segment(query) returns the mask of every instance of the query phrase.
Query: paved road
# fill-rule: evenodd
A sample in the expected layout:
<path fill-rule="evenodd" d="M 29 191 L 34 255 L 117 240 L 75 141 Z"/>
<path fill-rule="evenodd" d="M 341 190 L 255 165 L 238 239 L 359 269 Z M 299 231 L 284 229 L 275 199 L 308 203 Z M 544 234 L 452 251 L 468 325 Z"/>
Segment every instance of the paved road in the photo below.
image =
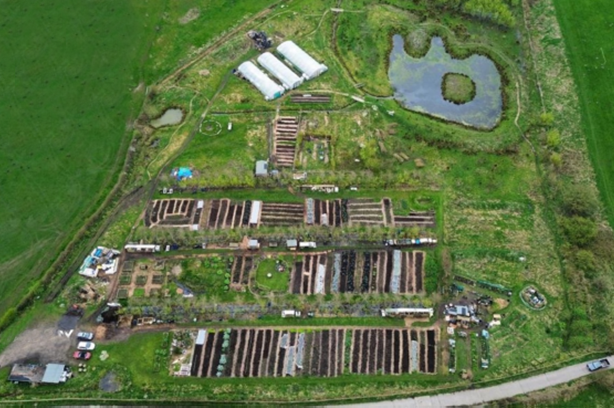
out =
<path fill-rule="evenodd" d="M 361 404 L 346 405 L 345 407 L 376 408 L 390 407 L 409 408 L 435 408 L 461 406 L 469 406 L 499 400 L 516 396 L 558 385 L 577 379 L 590 374 L 586 367 L 585 362 L 554 371 L 519 380 L 490 387 L 437 395 Z M 614 364 L 614 356 L 608 356 L 609 361 Z"/>

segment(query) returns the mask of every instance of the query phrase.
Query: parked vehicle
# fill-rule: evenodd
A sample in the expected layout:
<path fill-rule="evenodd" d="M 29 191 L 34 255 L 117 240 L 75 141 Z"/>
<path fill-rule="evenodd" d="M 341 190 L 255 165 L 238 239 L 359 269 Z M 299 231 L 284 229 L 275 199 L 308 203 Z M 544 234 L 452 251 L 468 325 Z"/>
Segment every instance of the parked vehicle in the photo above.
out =
<path fill-rule="evenodd" d="M 92 342 L 83 342 L 83 341 L 78 343 L 77 348 L 79 350 L 90 351 L 95 349 L 95 344 Z"/>
<path fill-rule="evenodd" d="M 281 316 L 282 318 L 293 317 L 301 317 L 301 313 L 300 311 L 292 310 L 284 310 L 281 312 Z"/>
<path fill-rule="evenodd" d="M 78 333 L 77 334 L 77 339 L 80 341 L 89 341 L 93 340 L 94 336 L 94 333 L 90 332 L 80 332 Z"/>
<path fill-rule="evenodd" d="M 77 359 L 78 360 L 88 360 L 90 359 L 92 355 L 90 352 L 84 351 L 75 351 L 73 354 L 73 358 Z"/>
<path fill-rule="evenodd" d="M 589 371 L 593 372 L 603 368 L 608 368 L 610 365 L 609 360 L 604 358 L 604 359 L 594 361 L 587 364 L 587 367 Z"/>

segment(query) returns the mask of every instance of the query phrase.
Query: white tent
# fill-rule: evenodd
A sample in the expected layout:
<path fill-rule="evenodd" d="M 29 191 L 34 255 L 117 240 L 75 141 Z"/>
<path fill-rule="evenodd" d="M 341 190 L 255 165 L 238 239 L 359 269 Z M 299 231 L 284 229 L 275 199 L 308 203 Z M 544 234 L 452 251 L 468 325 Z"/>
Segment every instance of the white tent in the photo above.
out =
<path fill-rule="evenodd" d="M 277 51 L 279 53 L 302 72 L 307 79 L 312 79 L 318 76 L 328 70 L 327 66 L 319 63 L 292 41 L 286 41 L 278 46 Z"/>
<path fill-rule="evenodd" d="M 266 100 L 271 100 L 280 97 L 285 91 L 283 87 L 279 85 L 271 79 L 254 64 L 250 61 L 247 61 L 238 66 L 238 71 L 251 83 L 264 95 Z"/>
<path fill-rule="evenodd" d="M 265 52 L 257 58 L 258 63 L 266 69 L 271 74 L 281 82 L 286 89 L 293 89 L 299 86 L 303 81 L 302 79 L 270 52 Z"/>

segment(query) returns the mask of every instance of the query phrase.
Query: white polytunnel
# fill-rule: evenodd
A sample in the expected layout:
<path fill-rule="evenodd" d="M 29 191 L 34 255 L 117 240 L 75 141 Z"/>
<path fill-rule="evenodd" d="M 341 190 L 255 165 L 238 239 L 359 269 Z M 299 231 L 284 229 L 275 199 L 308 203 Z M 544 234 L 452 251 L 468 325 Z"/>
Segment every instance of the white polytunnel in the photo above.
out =
<path fill-rule="evenodd" d="M 285 89 L 270 78 L 253 63 L 251 61 L 247 61 L 238 66 L 238 72 L 251 83 L 264 95 L 266 100 L 270 100 L 278 98 L 284 93 Z"/>
<path fill-rule="evenodd" d="M 258 63 L 268 71 L 272 75 L 279 80 L 286 89 L 293 89 L 302 84 L 303 80 L 275 56 L 269 52 L 265 52 L 257 58 Z"/>
<path fill-rule="evenodd" d="M 319 63 L 292 41 L 285 41 L 277 47 L 277 52 L 280 54 L 293 65 L 302 72 L 307 79 L 313 79 L 328 70 L 326 65 Z"/>

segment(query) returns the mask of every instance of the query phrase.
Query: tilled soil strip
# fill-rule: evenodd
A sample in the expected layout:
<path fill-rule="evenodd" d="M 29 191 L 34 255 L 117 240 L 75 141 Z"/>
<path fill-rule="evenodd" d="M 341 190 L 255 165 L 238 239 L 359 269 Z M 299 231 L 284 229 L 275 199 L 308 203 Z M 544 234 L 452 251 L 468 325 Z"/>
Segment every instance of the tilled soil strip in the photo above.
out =
<path fill-rule="evenodd" d="M 402 336 L 401 359 L 401 373 L 409 373 L 409 363 L 410 347 L 408 332 L 407 330 L 402 330 Z"/>
<path fill-rule="evenodd" d="M 419 345 L 420 357 L 420 361 L 419 368 L 420 372 L 426 372 L 426 356 L 425 337 L 425 333 L 421 331 L 419 334 L 420 343 Z"/>
<path fill-rule="evenodd" d="M 351 364 L 351 368 L 353 373 L 358 373 L 359 371 L 360 358 L 361 348 L 361 330 L 354 330 L 353 335 L 352 359 Z"/>
<path fill-rule="evenodd" d="M 323 330 L 322 333 L 322 347 L 321 345 L 322 354 L 320 358 L 320 370 L 319 374 L 323 377 L 328 377 L 330 373 L 329 374 L 330 348 L 330 330 Z"/>
<path fill-rule="evenodd" d="M 342 375 L 344 367 L 345 361 L 345 341 L 346 329 L 339 329 L 337 335 L 338 333 L 337 352 L 337 363 L 335 375 Z"/>
<path fill-rule="evenodd" d="M 418 250 L 415 254 L 415 276 L 416 280 L 415 291 L 418 292 L 422 292 L 423 290 L 424 273 L 425 253 Z"/>
<path fill-rule="evenodd" d="M 401 353 L 402 347 L 400 339 L 400 331 L 395 329 L 394 334 L 394 339 L 395 343 L 394 352 L 394 371 L 395 375 L 400 373 Z"/>
<path fill-rule="evenodd" d="M 241 361 L 237 375 L 239 377 L 245 377 L 244 373 L 246 369 L 246 359 L 248 354 L 247 351 L 250 339 L 252 335 L 251 331 L 249 330 L 245 330 L 245 333 L 242 346 L 240 350 L 241 352 L 241 357 L 240 361 Z"/>
<path fill-rule="evenodd" d="M 278 343 L 280 335 L 279 331 L 272 331 L 272 337 L 271 352 L 268 363 L 267 372 L 269 376 L 275 376 L 276 362 L 277 357 L 279 353 L 278 352 L 279 347 Z"/>
<path fill-rule="evenodd" d="M 257 331 L 254 329 L 250 329 L 250 335 L 246 351 L 246 355 L 245 364 L 243 372 L 243 377 L 249 377 L 250 375 L 253 360 L 254 356 L 254 348 L 256 339 Z"/>

